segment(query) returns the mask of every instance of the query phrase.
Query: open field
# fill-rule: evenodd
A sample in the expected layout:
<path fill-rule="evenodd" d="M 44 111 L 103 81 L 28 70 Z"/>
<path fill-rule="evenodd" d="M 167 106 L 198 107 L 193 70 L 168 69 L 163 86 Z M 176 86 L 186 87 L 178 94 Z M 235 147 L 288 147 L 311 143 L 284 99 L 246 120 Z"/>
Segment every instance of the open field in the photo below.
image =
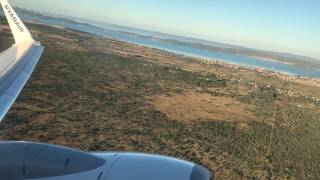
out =
<path fill-rule="evenodd" d="M 150 99 L 150 103 L 155 107 L 155 109 L 160 111 L 167 115 L 170 119 L 180 120 L 186 123 L 195 123 L 199 120 L 212 120 L 227 121 L 236 122 L 236 124 L 243 127 L 247 127 L 250 120 L 254 119 L 255 117 L 254 113 L 250 112 L 255 108 L 236 100 L 229 97 L 225 97 L 213 96 L 211 94 L 201 93 L 190 93 L 188 94 L 175 94 L 163 96 L 153 97 Z"/>
<path fill-rule="evenodd" d="M 320 103 L 309 97 L 320 97 L 319 87 L 282 79 L 252 70 L 198 60 L 168 53 L 163 51 L 129 44 L 74 31 L 33 24 L 28 24 L 36 38 L 46 47 L 45 52 L 30 81 L 0 127 L 0 140 L 23 140 L 50 143 L 91 151 L 135 151 L 174 156 L 204 165 L 214 172 L 217 179 L 320 179 Z M 8 31 L 1 24 L 0 49 L 8 47 L 12 40 L 7 37 Z"/>

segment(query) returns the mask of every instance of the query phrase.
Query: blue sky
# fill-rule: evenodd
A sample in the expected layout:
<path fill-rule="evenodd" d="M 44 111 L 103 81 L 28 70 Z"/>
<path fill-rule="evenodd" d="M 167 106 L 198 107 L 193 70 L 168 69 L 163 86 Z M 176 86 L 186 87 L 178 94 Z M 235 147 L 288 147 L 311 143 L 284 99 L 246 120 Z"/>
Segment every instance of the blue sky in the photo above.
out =
<path fill-rule="evenodd" d="M 57 0 L 10 0 L 14 5 L 41 12 L 46 12 L 69 15 L 122 25 L 180 35 L 195 37 L 213 41 L 222 42 L 262 49 L 286 52 L 311 56 L 320 59 L 320 0 L 89 0 L 65 0 L 61 1 Z"/>

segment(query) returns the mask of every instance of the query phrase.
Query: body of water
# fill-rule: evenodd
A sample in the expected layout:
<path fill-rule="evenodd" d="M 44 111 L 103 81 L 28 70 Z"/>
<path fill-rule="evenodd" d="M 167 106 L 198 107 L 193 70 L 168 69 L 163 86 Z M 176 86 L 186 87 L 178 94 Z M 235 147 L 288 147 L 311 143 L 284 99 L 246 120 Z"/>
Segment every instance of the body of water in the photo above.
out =
<path fill-rule="evenodd" d="M 320 78 L 320 69 L 310 69 L 282 63 L 273 61 L 269 61 L 251 57 L 240 55 L 230 54 L 226 53 L 195 48 L 162 41 L 157 38 L 144 37 L 134 34 L 127 33 L 131 29 L 125 29 L 125 28 L 121 31 L 119 28 L 115 29 L 112 27 L 109 28 L 105 27 L 99 27 L 91 26 L 86 24 L 65 22 L 58 19 L 50 19 L 35 17 L 30 17 L 26 16 L 25 19 L 34 20 L 38 21 L 42 23 L 51 25 L 60 26 L 67 28 L 91 33 L 116 40 L 124 41 L 130 43 L 165 50 L 173 53 L 186 55 L 187 56 L 202 58 L 215 60 L 219 60 L 227 63 L 234 64 L 246 67 L 257 68 L 261 68 L 272 71 L 295 75 Z"/>

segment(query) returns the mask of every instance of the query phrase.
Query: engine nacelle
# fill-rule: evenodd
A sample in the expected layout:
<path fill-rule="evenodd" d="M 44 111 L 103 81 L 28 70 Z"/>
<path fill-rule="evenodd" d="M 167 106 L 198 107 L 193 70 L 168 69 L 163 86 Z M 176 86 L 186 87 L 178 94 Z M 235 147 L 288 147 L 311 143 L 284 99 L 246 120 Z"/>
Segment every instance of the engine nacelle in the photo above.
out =
<path fill-rule="evenodd" d="M 44 144 L 25 142 L 2 142 L 0 145 L 0 180 L 20 180 L 24 179 L 35 180 L 119 180 L 210 180 L 210 172 L 206 169 L 198 165 L 188 162 L 168 157 L 136 153 L 103 153 L 105 152 L 88 153 L 63 147 Z"/>

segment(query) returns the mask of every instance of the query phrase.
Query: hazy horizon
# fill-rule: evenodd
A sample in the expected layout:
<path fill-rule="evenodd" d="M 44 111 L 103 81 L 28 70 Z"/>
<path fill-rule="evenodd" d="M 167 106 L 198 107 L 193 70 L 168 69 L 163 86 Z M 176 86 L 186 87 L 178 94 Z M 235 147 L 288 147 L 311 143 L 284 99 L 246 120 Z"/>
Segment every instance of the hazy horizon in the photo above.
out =
<path fill-rule="evenodd" d="M 11 0 L 13 5 L 38 12 L 77 17 L 104 23 L 108 23 L 140 29 L 159 32 L 169 34 L 194 38 L 264 50 L 268 51 L 285 52 L 297 55 L 307 56 L 320 59 L 320 53 L 316 47 L 320 47 L 320 38 L 317 31 L 320 27 L 316 20 L 320 12 L 317 12 L 319 2 L 315 1 L 303 2 L 291 2 L 287 0 L 279 2 L 273 0 L 264 3 L 250 0 L 241 3 L 237 0 L 223 3 L 219 1 L 210 1 L 206 0 L 196 3 L 189 1 L 183 3 L 179 0 L 157 2 L 152 0 L 147 2 L 143 0 L 134 3 L 128 0 L 121 0 L 117 2 L 94 0 L 90 2 L 82 1 L 77 1 L 77 6 L 68 6 L 74 2 L 70 0 L 57 3 L 52 0 L 44 0 L 40 3 L 36 0 L 21 1 L 15 0 Z M 282 4 L 282 8 L 271 8 Z M 273 11 L 268 12 L 268 9 Z"/>

